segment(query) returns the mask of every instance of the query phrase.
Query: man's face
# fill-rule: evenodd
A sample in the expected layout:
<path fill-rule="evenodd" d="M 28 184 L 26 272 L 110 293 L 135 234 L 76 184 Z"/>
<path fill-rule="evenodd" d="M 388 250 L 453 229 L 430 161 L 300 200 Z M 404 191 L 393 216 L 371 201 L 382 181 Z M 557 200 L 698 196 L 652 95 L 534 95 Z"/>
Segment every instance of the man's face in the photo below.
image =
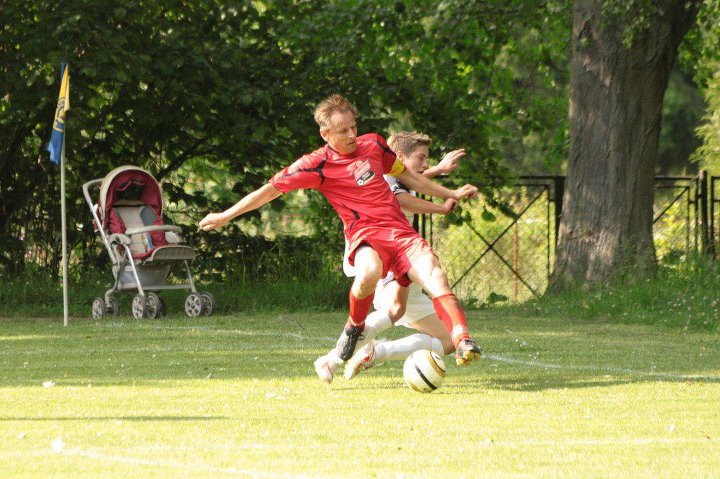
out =
<path fill-rule="evenodd" d="M 327 130 L 321 130 L 320 133 L 324 140 L 335 150 L 341 154 L 349 154 L 353 152 L 357 149 L 357 127 L 355 117 L 353 113 L 349 111 L 337 112 L 333 113 L 330 119 L 331 128 Z"/>
<path fill-rule="evenodd" d="M 418 173 L 424 172 L 428 167 L 429 147 L 426 145 L 419 145 L 408 155 L 399 155 L 400 159 L 407 168 Z"/>

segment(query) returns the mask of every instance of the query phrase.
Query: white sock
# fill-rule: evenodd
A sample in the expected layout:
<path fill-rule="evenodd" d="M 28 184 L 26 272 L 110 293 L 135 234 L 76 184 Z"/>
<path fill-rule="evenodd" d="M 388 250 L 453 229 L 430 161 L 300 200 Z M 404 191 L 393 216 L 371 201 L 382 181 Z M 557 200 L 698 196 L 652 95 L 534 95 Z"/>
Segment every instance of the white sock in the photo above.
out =
<path fill-rule="evenodd" d="M 363 331 L 363 339 L 359 339 L 355 348 L 355 352 L 359 351 L 362 347 L 368 343 L 384 330 L 388 329 L 393 325 L 390 318 L 385 311 L 374 311 L 368 315 L 365 321 L 365 327 Z M 334 347 L 327 355 L 328 361 L 332 363 L 336 366 L 345 363 L 339 356 L 339 354 Z"/>
<path fill-rule="evenodd" d="M 380 333 L 388 329 L 392 326 L 392 322 L 386 312 L 376 310 L 368 315 L 365 321 L 365 327 L 362 334 L 365 338 L 358 340 L 355 350 L 355 352 L 359 351 L 362 347 L 368 343 Z"/>
<path fill-rule="evenodd" d="M 388 329 L 392 326 L 391 320 L 387 313 L 383 311 L 374 311 L 368 315 L 365 322 L 365 326 L 364 335 L 375 337 L 381 332 Z"/>
<path fill-rule="evenodd" d="M 426 334 L 418 333 L 393 341 L 378 342 L 375 346 L 375 361 L 380 362 L 387 360 L 404 360 L 412 353 L 419 350 L 428 349 L 442 356 L 444 355 L 442 343 L 439 339 L 430 336 Z"/>
<path fill-rule="evenodd" d="M 339 356 L 334 347 L 326 356 L 327 359 L 329 364 L 331 364 L 333 369 L 339 365 L 343 364 L 344 362 Z"/>

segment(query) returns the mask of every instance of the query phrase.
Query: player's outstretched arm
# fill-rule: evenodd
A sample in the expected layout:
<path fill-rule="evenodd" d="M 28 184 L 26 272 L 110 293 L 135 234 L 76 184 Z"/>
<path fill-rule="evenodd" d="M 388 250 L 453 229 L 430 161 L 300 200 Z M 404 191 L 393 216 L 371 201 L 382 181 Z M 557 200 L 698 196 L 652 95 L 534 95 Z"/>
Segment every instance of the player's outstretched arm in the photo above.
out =
<path fill-rule="evenodd" d="M 433 202 L 416 197 L 408 193 L 399 193 L 395 196 L 403 211 L 407 213 L 418 214 L 447 214 L 455 209 L 459 205 L 455 199 L 446 199 L 443 204 L 433 203 Z"/>
<path fill-rule="evenodd" d="M 457 200 L 473 198 L 477 193 L 477 188 L 469 184 L 455 190 L 451 190 L 418 173 L 405 169 L 401 174 L 397 175 L 398 180 L 413 190 L 426 195 L 447 199 L 449 198 Z"/>
<path fill-rule="evenodd" d="M 440 162 L 436 165 L 427 169 L 423 172 L 423 176 L 429 178 L 433 178 L 437 176 L 447 174 L 453 171 L 458 167 L 460 159 L 465 156 L 466 153 L 464 149 L 456 149 L 444 155 Z"/>
<path fill-rule="evenodd" d="M 208 231 L 219 228 L 223 226 L 236 217 L 258 208 L 282 195 L 282 193 L 270 183 L 268 183 L 257 190 L 247 195 L 230 208 L 220 213 L 210 213 L 198 223 L 201 230 Z"/>

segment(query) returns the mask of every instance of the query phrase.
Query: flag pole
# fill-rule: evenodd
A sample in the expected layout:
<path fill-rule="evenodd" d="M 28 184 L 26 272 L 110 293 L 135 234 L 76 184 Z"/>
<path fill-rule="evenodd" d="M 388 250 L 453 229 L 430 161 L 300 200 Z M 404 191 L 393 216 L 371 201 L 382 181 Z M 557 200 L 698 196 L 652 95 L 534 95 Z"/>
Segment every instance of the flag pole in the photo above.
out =
<path fill-rule="evenodd" d="M 65 179 L 65 134 L 63 137 L 61 152 L 61 218 L 62 240 L 62 263 L 63 285 L 63 302 L 64 326 L 68 326 L 69 307 L 68 294 L 68 269 L 67 246 L 67 229 L 66 206 Z"/>
<path fill-rule="evenodd" d="M 62 264 L 63 288 L 63 312 L 64 326 L 68 326 L 69 307 L 68 294 L 68 270 L 67 237 L 66 201 L 65 180 L 65 112 L 69 110 L 70 106 L 69 91 L 69 85 L 70 81 L 68 68 L 66 63 L 61 63 L 61 71 L 60 90 L 58 98 L 58 102 L 53 123 L 53 127 L 47 149 L 50 153 L 50 161 L 56 164 L 60 163 L 61 179 L 61 206 Z"/>

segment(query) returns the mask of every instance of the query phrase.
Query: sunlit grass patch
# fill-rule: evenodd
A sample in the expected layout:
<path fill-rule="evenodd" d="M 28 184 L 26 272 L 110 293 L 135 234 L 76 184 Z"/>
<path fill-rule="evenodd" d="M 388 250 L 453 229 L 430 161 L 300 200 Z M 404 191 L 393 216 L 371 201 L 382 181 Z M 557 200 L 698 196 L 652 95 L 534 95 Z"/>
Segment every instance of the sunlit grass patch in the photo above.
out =
<path fill-rule="evenodd" d="M 345 317 L 340 313 L 256 313 L 189 320 L 179 316 L 157 321 L 122 318 L 106 322 L 74 320 L 67 329 L 57 321 L 9 321 L 2 324 L 0 387 L 1 428 L 0 469 L 10 477 L 86 476 L 91 477 L 497 477 L 708 477 L 720 468 L 720 443 L 715 432 L 720 421 L 720 349 L 714 332 L 670 330 L 664 326 L 594 323 L 565 316 L 535 317 L 507 309 L 470 313 L 470 326 L 486 355 L 479 363 L 461 369 L 447 357 L 448 375 L 444 385 L 432 394 L 416 394 L 402 383 L 402 362 L 387 362 L 348 382 L 339 376 L 329 388 L 316 379 L 311 362 L 333 345 Z M 408 334 L 402 327 L 388 332 L 390 338 Z M 352 456 L 353 446 L 363 451 L 360 458 Z"/>

